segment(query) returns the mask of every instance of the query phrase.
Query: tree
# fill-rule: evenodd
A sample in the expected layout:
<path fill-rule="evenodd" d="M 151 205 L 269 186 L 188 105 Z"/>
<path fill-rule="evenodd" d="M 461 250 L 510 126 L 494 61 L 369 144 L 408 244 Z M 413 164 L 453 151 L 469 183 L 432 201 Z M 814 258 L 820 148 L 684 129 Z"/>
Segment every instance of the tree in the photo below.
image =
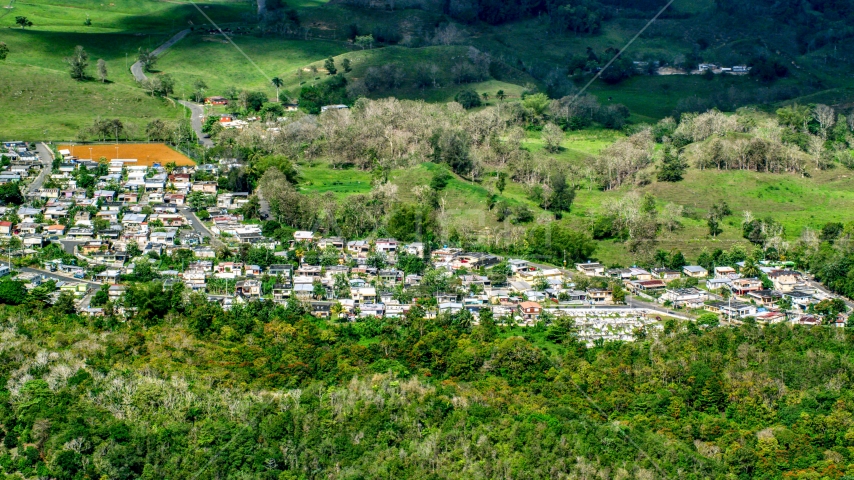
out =
<path fill-rule="evenodd" d="M 324 68 L 327 70 L 327 74 L 331 76 L 337 74 L 337 67 L 336 69 L 334 58 L 330 57 L 325 60 L 324 64 Z"/>
<path fill-rule="evenodd" d="M 149 49 L 144 48 L 140 47 L 138 50 L 138 54 L 137 58 L 139 63 L 141 63 L 143 67 L 146 72 L 151 72 L 157 60 L 157 56 Z"/>
<path fill-rule="evenodd" d="M 278 104 L 279 100 L 279 89 L 284 85 L 284 81 L 279 77 L 273 77 L 270 81 L 273 86 L 275 87 L 276 91 L 276 101 Z"/>
<path fill-rule="evenodd" d="M 129 242 L 126 247 L 126 251 L 128 258 L 132 259 L 142 254 L 142 250 L 136 242 Z"/>
<path fill-rule="evenodd" d="M 10 51 L 6 43 L 2 42 L 0 42 L 0 61 L 5 60 L 7 57 Z"/>
<path fill-rule="evenodd" d="M 545 94 L 541 93 L 526 96 L 522 103 L 524 108 L 534 121 L 539 121 L 545 113 L 551 101 Z"/>
<path fill-rule="evenodd" d="M 7 204 L 20 205 L 24 203 L 25 199 L 20 189 L 18 182 L 9 182 L 11 183 L 0 184 L 0 203 Z"/>
<path fill-rule="evenodd" d="M 16 25 L 20 25 L 22 29 L 33 26 L 33 23 L 25 16 L 16 16 L 15 21 Z"/>
<path fill-rule="evenodd" d="M 546 150 L 552 153 L 558 153 L 561 149 L 561 144 L 565 137 L 563 130 L 558 126 L 550 122 L 543 127 L 542 134 L 542 139 Z"/>
<path fill-rule="evenodd" d="M 687 168 L 687 163 L 681 159 L 678 152 L 674 154 L 672 149 L 668 144 L 664 150 L 664 155 L 661 166 L 658 168 L 657 177 L 658 181 L 667 182 L 676 182 L 682 180 L 684 172 Z"/>
<path fill-rule="evenodd" d="M 85 71 L 88 66 L 88 61 L 89 57 L 88 54 L 82 46 L 79 45 L 75 47 L 74 53 L 70 56 L 65 58 L 65 62 L 69 65 L 71 77 L 76 80 L 80 81 L 86 79 L 86 73 Z"/>
<path fill-rule="evenodd" d="M 716 314 L 712 313 L 705 313 L 697 317 L 696 322 L 697 325 L 704 328 L 713 328 L 717 327 L 720 323 L 720 319 Z"/>
<path fill-rule="evenodd" d="M 374 41 L 373 35 L 369 34 L 368 35 L 356 36 L 355 40 L 355 44 L 363 49 L 368 48 L 372 48 Z"/>
<path fill-rule="evenodd" d="M 23 282 L 6 277 L 0 281 L 0 303 L 8 305 L 19 305 L 25 301 L 27 297 L 27 290 Z"/>
<path fill-rule="evenodd" d="M 342 61 L 342 66 L 344 70 L 345 74 L 351 72 L 352 68 L 351 62 L 349 58 L 344 58 Z"/>
<path fill-rule="evenodd" d="M 105 60 L 101 59 L 98 59 L 97 64 L 97 68 L 99 80 L 104 84 L 107 80 L 108 72 Z"/>
<path fill-rule="evenodd" d="M 503 172 L 499 172 L 497 181 L 496 182 L 496 189 L 500 192 L 498 193 L 503 194 L 503 192 L 506 187 L 506 182 L 507 176 L 506 172 L 501 171 Z"/>
<path fill-rule="evenodd" d="M 204 95 L 205 91 L 208 87 L 206 83 L 203 79 L 199 78 L 193 83 L 195 101 L 200 103 L 204 99 Z"/>
<path fill-rule="evenodd" d="M 455 94 L 454 100 L 461 105 L 466 109 L 469 109 L 481 106 L 481 101 L 480 96 L 473 90 L 469 89 L 465 89 Z"/>
<path fill-rule="evenodd" d="M 498 101 L 503 101 L 507 96 L 503 90 L 498 90 L 496 94 L 496 97 L 500 100 Z"/>
<path fill-rule="evenodd" d="M 585 233 L 568 228 L 555 221 L 549 225 L 538 225 L 529 229 L 525 238 L 528 245 L 528 255 L 556 264 L 561 264 L 565 261 L 570 262 L 578 262 L 588 260 L 596 249 L 596 243 Z"/>

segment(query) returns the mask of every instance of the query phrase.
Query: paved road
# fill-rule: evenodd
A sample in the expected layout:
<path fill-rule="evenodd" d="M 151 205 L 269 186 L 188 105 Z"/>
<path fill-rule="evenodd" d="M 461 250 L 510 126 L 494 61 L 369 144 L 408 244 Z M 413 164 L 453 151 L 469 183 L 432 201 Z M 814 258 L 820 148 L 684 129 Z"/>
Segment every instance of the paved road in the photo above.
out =
<path fill-rule="evenodd" d="M 31 193 L 41 188 L 48 174 L 50 173 L 53 159 L 52 151 L 43 143 L 41 142 L 36 144 L 36 148 L 42 168 L 39 174 L 36 178 L 27 188 L 27 193 Z"/>
<path fill-rule="evenodd" d="M 215 234 L 208 229 L 189 208 L 183 207 L 178 210 L 186 217 L 194 231 L 200 235 L 209 237 L 211 240 L 211 245 L 216 247 L 222 245 L 222 243 Z"/>
<path fill-rule="evenodd" d="M 155 49 L 152 53 L 154 56 L 158 56 L 173 45 L 185 37 L 190 31 L 188 28 L 179 32 L 163 44 Z M 146 80 L 146 77 L 142 63 L 138 61 L 131 66 L 131 72 L 136 80 L 139 82 Z"/>
<path fill-rule="evenodd" d="M 75 255 L 75 247 L 80 244 L 84 244 L 90 240 L 73 240 L 63 239 L 58 241 L 62 246 L 64 251 L 70 254 Z"/>
<path fill-rule="evenodd" d="M 196 134 L 200 144 L 206 147 L 210 147 L 213 146 L 213 142 L 202 130 L 204 111 L 204 106 L 191 102 L 182 100 L 178 100 L 179 103 L 190 109 L 191 113 L 191 124 Z"/>
<path fill-rule="evenodd" d="M 52 272 L 45 270 L 26 267 L 15 267 L 15 270 L 25 272 L 41 275 L 47 278 L 61 281 L 72 282 L 80 282 L 94 288 L 101 288 L 101 283 L 83 279 L 77 279 L 72 276 L 57 272 Z"/>
<path fill-rule="evenodd" d="M 850 309 L 854 309 L 854 302 L 843 296 L 835 294 L 831 292 L 822 284 L 812 279 L 814 278 L 810 275 L 808 278 L 806 275 L 804 279 L 809 287 L 817 290 L 832 298 L 841 298 Z"/>

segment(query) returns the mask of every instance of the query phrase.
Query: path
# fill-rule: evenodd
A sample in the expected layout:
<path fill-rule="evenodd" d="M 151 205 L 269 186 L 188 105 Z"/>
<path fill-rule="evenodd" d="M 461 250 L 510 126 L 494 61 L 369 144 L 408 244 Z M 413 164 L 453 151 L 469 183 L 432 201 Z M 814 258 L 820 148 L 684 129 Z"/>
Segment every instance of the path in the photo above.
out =
<path fill-rule="evenodd" d="M 178 102 L 191 110 L 191 124 L 196 134 L 200 144 L 206 147 L 213 147 L 213 142 L 202 131 L 202 118 L 204 114 L 203 106 L 190 102 L 179 100 Z M 173 36 L 168 41 L 161 45 L 152 52 L 153 56 L 158 56 L 190 33 L 190 29 L 185 29 Z M 137 81 L 141 82 L 147 79 L 142 63 L 138 61 L 131 66 L 131 72 Z"/>

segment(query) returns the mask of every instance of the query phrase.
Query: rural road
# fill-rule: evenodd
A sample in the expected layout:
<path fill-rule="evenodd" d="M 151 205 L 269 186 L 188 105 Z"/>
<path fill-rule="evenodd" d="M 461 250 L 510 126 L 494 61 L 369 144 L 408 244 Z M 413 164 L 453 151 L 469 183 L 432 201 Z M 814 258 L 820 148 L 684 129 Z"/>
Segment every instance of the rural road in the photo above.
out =
<path fill-rule="evenodd" d="M 155 49 L 152 53 L 154 56 L 158 56 L 173 45 L 182 39 L 188 34 L 190 33 L 190 29 L 186 29 L 179 32 L 166 42 Z M 136 80 L 139 82 L 146 80 L 146 77 L 142 63 L 138 61 L 131 66 L 131 72 Z"/>
<path fill-rule="evenodd" d="M 191 113 L 191 124 L 196 134 L 200 144 L 206 147 L 210 147 L 214 144 L 210 139 L 206 137 L 202 131 L 202 116 L 204 112 L 203 106 L 190 102 L 178 100 L 179 103 L 190 109 Z M 157 48 L 151 54 L 158 56 L 190 33 L 190 29 L 186 29 L 179 32 Z M 142 63 L 138 61 L 131 66 L 131 71 L 136 81 L 141 82 L 147 79 Z"/>

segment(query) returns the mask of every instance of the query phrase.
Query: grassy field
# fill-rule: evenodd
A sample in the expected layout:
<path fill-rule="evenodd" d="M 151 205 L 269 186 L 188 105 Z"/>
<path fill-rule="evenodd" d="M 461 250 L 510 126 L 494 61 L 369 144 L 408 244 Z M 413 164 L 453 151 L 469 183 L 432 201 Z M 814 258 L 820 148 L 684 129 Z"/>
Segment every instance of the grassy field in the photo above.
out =
<path fill-rule="evenodd" d="M 187 116 L 186 109 L 169 101 L 149 97 L 142 90 L 122 84 L 102 84 L 98 82 L 75 82 L 64 72 L 38 67 L 0 65 L 0 108 L 4 113 L 0 118 L 0 137 L 27 140 L 56 140 L 65 141 L 76 140 L 80 128 L 89 127 L 96 118 L 119 118 L 123 123 L 144 127 L 147 122 L 155 118 L 175 119 Z"/>

